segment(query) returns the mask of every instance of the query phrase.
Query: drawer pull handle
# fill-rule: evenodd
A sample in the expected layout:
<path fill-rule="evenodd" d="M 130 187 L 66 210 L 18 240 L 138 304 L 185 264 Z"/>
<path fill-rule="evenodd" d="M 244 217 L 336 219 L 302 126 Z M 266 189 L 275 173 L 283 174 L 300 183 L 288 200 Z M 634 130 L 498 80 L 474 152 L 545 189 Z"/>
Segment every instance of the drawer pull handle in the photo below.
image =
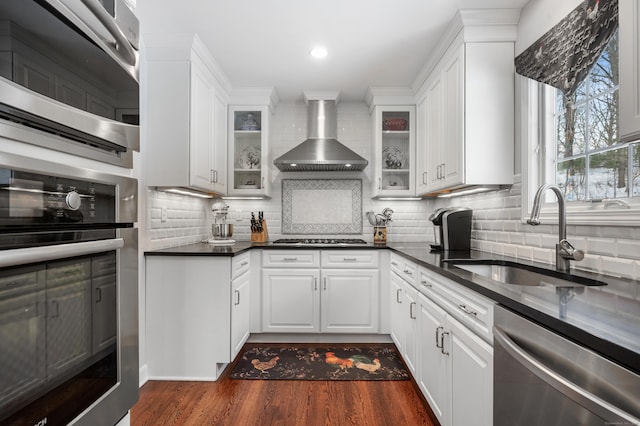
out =
<path fill-rule="evenodd" d="M 410 319 L 416 319 L 413 312 L 413 308 L 416 304 L 416 302 L 411 302 L 410 305 L 409 313 Z"/>
<path fill-rule="evenodd" d="M 314 277 L 314 290 L 316 291 L 318 290 L 317 279 L 318 278 Z"/>
<path fill-rule="evenodd" d="M 398 266 L 398 263 L 396 262 L 392 262 L 390 263 L 394 266 Z"/>
<path fill-rule="evenodd" d="M 397 303 L 401 304 L 402 302 L 400 298 L 400 294 L 402 290 L 403 289 L 397 289 L 396 295 L 396 299 Z"/>
<path fill-rule="evenodd" d="M 325 276 L 323 279 L 323 290 L 327 290 L 327 279 Z"/>
<path fill-rule="evenodd" d="M 236 295 L 236 302 L 233 304 L 238 305 L 240 304 L 240 292 L 238 290 L 234 290 L 234 291 Z"/>
<path fill-rule="evenodd" d="M 343 261 L 346 262 L 356 262 L 357 260 L 357 258 L 345 258 L 347 257 L 343 258 Z"/>
<path fill-rule="evenodd" d="M 429 283 L 425 280 L 421 280 L 421 284 L 425 287 L 431 288 L 432 286 L 433 288 L 433 285 Z"/>
<path fill-rule="evenodd" d="M 435 339 L 436 346 L 437 348 L 441 348 L 440 344 L 438 343 L 440 342 L 439 333 L 444 330 L 444 327 L 440 326 L 436 328 Z"/>
<path fill-rule="evenodd" d="M 466 307 L 466 306 L 462 304 L 457 306 L 465 313 L 469 315 L 472 315 L 477 317 L 477 312 L 471 310 Z"/>
<path fill-rule="evenodd" d="M 295 262 L 297 261 L 297 257 L 290 258 L 286 257 L 282 259 L 284 260 L 282 261 L 289 262 Z"/>
<path fill-rule="evenodd" d="M 412 275 L 412 272 L 407 269 L 403 271 L 404 273 L 408 275 Z"/>
<path fill-rule="evenodd" d="M 444 336 L 450 334 L 449 332 L 443 331 L 441 335 L 440 344 L 441 353 L 445 355 L 449 355 L 449 352 L 444 350 Z"/>
<path fill-rule="evenodd" d="M 244 262 L 241 262 L 240 266 L 243 267 L 241 266 L 245 266 L 249 264 L 250 263 L 246 261 L 242 261 Z"/>

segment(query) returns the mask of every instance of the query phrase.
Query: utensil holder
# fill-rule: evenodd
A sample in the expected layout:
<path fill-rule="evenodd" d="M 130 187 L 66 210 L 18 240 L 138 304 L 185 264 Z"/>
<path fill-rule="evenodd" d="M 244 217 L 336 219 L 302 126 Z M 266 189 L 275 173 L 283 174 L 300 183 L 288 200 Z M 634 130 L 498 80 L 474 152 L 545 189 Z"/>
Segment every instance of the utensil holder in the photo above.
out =
<path fill-rule="evenodd" d="M 266 220 L 262 220 L 262 231 L 260 232 L 252 232 L 251 235 L 251 242 L 263 243 L 268 242 L 268 232 L 267 227 Z"/>
<path fill-rule="evenodd" d="M 374 226 L 374 230 L 373 239 L 374 244 L 386 244 L 387 236 L 387 227 L 385 226 Z"/>

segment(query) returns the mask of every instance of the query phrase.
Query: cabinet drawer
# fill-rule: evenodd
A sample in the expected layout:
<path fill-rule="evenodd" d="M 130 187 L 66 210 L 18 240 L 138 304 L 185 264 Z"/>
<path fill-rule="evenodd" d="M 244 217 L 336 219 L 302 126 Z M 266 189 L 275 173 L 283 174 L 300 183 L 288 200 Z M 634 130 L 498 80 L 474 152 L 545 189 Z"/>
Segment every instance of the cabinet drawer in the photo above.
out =
<path fill-rule="evenodd" d="M 420 269 L 420 287 L 421 291 L 431 298 L 449 313 L 468 327 L 492 345 L 493 339 L 492 329 L 493 325 L 493 311 L 495 302 L 455 282 L 435 273 Z"/>
<path fill-rule="evenodd" d="M 390 267 L 391 271 L 396 273 L 406 281 L 414 286 L 417 286 L 418 278 L 418 272 L 416 264 L 400 256 L 396 255 L 392 253 L 390 256 Z"/>
<path fill-rule="evenodd" d="M 232 279 L 237 277 L 241 275 L 250 269 L 250 254 L 251 253 L 247 252 L 237 257 L 233 257 L 232 264 L 232 268 L 231 275 Z"/>
<path fill-rule="evenodd" d="M 321 251 L 321 263 L 322 267 L 341 268 L 379 268 L 379 253 L 376 251 L 348 251 L 344 250 L 326 251 Z"/>
<path fill-rule="evenodd" d="M 263 250 L 262 257 L 262 267 L 281 267 L 285 266 L 304 267 L 320 267 L 320 251 L 316 250 L 303 250 L 293 251 L 271 250 Z"/>

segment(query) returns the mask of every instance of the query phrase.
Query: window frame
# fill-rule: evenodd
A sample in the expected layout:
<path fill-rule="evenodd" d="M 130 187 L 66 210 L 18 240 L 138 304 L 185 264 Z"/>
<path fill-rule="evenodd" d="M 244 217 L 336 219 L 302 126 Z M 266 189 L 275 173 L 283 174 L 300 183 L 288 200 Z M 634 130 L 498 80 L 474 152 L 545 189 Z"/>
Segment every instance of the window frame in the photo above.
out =
<path fill-rule="evenodd" d="M 551 170 L 555 174 L 555 152 L 546 152 L 544 141 L 555 137 L 555 124 L 553 114 L 555 102 L 555 90 L 544 84 L 516 74 L 516 103 L 519 107 L 519 127 L 517 136 L 520 141 L 521 150 L 521 173 L 522 187 L 521 192 L 522 220 L 525 224 L 530 215 L 534 196 L 538 187 L 547 181 L 546 171 Z M 599 201 L 572 201 L 566 203 L 567 224 L 576 225 L 640 226 L 640 196 Z M 541 222 L 547 224 L 558 224 L 558 207 L 554 194 L 549 191 L 546 195 L 545 202 L 542 207 L 540 217 Z"/>

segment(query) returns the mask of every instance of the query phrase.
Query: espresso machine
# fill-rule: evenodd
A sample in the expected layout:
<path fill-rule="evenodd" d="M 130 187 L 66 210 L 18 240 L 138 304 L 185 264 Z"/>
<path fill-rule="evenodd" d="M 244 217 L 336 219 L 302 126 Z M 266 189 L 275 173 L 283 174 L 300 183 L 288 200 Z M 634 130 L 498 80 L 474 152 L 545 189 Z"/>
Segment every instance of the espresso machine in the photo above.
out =
<path fill-rule="evenodd" d="M 472 216 L 473 210 L 461 207 L 449 207 L 435 210 L 428 219 L 434 224 L 434 233 L 435 243 L 431 245 L 432 250 L 439 251 L 470 251 L 471 228 Z"/>

